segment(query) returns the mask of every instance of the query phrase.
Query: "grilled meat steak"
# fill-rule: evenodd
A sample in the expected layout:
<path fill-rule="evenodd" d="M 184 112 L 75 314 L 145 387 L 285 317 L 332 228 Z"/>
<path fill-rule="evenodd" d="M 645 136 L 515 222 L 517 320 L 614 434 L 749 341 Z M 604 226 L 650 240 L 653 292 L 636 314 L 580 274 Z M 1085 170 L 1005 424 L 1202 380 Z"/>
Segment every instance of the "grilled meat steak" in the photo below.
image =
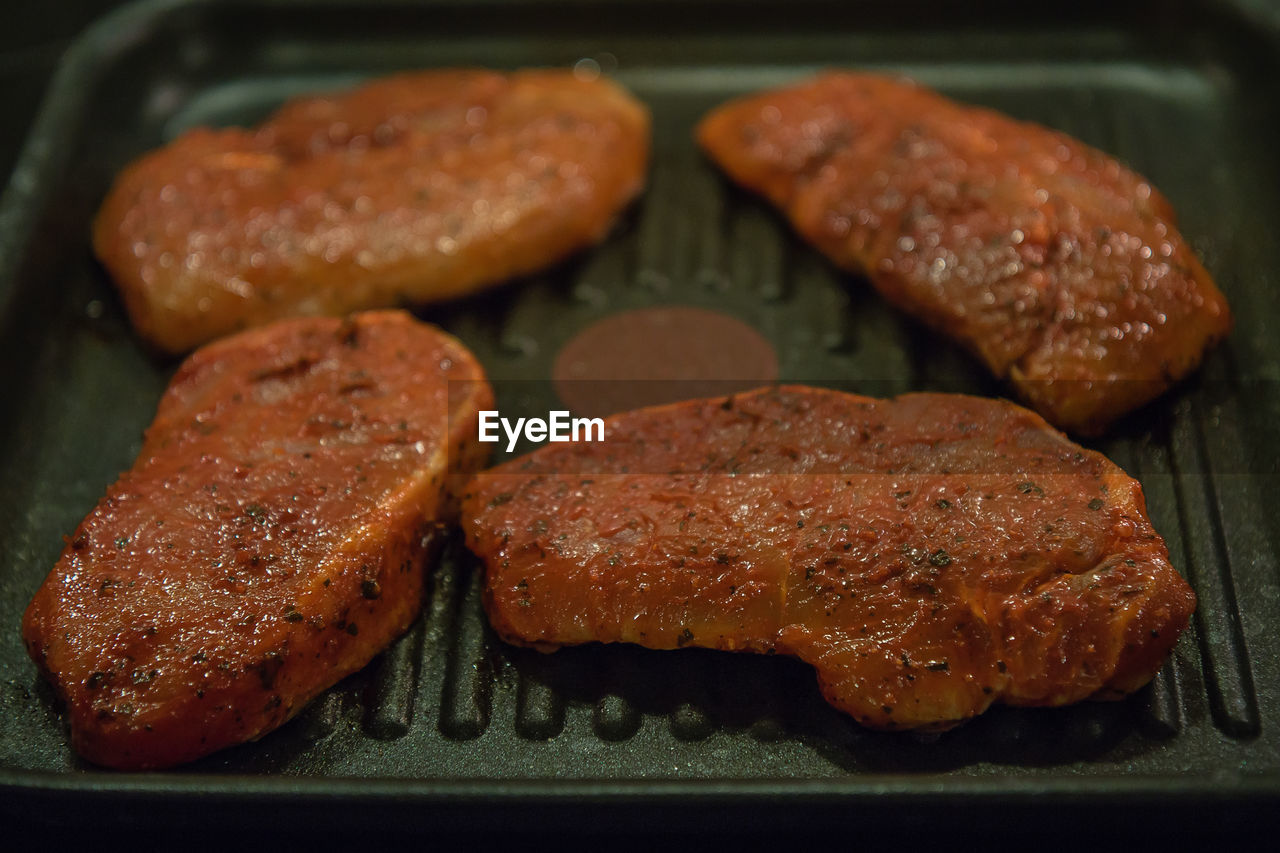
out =
<path fill-rule="evenodd" d="M 264 735 L 290 718 L 315 695 L 365 664 L 413 622 L 421 606 L 424 538 L 433 525 L 456 515 L 455 488 L 479 463 L 476 412 L 493 403 L 480 366 L 458 341 L 399 312 L 371 312 L 345 319 L 289 319 L 216 342 L 194 353 L 180 368 L 160 403 L 137 460 L 82 522 L 26 611 L 22 631 L 29 653 L 67 703 L 73 746 L 89 761 L 117 768 L 160 768 Z"/>
<path fill-rule="evenodd" d="M 619 212 L 642 188 L 649 149 L 649 118 L 645 108 L 612 82 L 579 80 L 567 71 L 529 71 L 514 73 L 446 70 L 399 75 L 374 82 L 343 95 L 293 100 L 257 129 L 193 130 L 133 163 L 121 173 L 97 216 L 93 235 L 96 253 L 116 280 L 138 334 L 164 350 L 179 352 L 238 329 L 295 314 L 330 314 L 456 297 L 547 266 L 602 238 Z"/>
<path fill-rule="evenodd" d="M 783 210 L 799 233 L 841 267 L 866 274 L 883 297 L 961 342 L 1050 421 L 1065 429 L 1091 434 L 1155 396 L 1196 367 L 1206 349 L 1227 333 L 1232 323 L 1226 300 L 1176 228 L 1171 206 L 1146 180 L 1111 158 L 1061 133 L 951 101 L 911 83 L 865 74 L 829 73 L 797 86 L 748 97 L 720 107 L 704 119 L 697 132 L 702 147 L 737 182 L 764 195 Z"/>
<path fill-rule="evenodd" d="M 689 646 L 793 655 L 815 667 L 826 699 L 867 726 L 884 729 L 943 728 L 981 713 L 994 702 L 1047 707 L 1132 692 L 1152 678 L 1188 621 L 1196 600 L 1146 516 L 1140 485 L 1107 459 L 1072 443 L 1032 412 L 1005 402 L 957 395 L 915 394 L 885 401 L 805 387 L 785 387 L 633 411 L 606 420 L 604 442 L 551 445 L 474 477 L 462 502 L 468 545 L 486 563 L 486 612 L 504 640 L 545 649 L 590 642 L 629 642 L 661 650 Z"/>

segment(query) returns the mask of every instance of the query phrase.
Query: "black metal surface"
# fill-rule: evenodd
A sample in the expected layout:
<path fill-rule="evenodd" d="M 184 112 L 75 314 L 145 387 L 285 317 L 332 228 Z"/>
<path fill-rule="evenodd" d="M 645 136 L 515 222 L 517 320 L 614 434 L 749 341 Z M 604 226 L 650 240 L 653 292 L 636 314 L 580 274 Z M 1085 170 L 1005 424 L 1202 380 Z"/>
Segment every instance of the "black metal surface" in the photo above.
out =
<path fill-rule="evenodd" d="M 4 29 L 0 31 L 0 102 L 6 106 L 6 122 L 0 128 L 0 175 L 6 184 L 28 134 L 29 127 L 39 108 L 46 88 L 62 56 L 78 33 L 108 10 L 124 4 L 119 0 L 63 0 L 57 6 L 56 14 L 50 14 L 49 8 L 34 4 L 15 4 L 7 12 Z"/>
<path fill-rule="evenodd" d="M 644 825 L 660 808 L 668 821 L 741 826 L 884 819 L 927 806 L 937 821 L 961 820 L 968 805 L 1000 805 L 1028 817 L 1065 804 L 1163 814 L 1168 821 L 1231 810 L 1237 817 L 1280 794 L 1280 581 L 1275 557 L 1280 348 L 1268 331 L 1280 302 L 1275 261 L 1280 213 L 1280 19 L 1267 4 L 1193 2 L 1078 5 L 1062 20 L 1011 3 L 933 14 L 928 3 L 509 2 L 349 3 L 148 2 L 116 13 L 89 31 L 66 59 L 0 208 L 0 672 L 0 795 L 9 809 L 47 808 L 98 820 L 265 820 L 286 815 L 341 826 L 328 802 L 359 803 L 378 821 L 509 822 L 534 811 L 573 823 L 571 806 Z M 693 148 L 690 131 L 700 115 L 726 98 L 833 65 L 905 71 L 951 95 L 1055 126 L 1120 156 L 1153 180 L 1179 209 L 1184 230 L 1234 306 L 1239 327 L 1194 379 L 1126 421 L 1096 445 L 1144 483 L 1153 520 L 1201 599 L 1194 623 L 1154 685 L 1126 702 L 1048 711 L 1001 709 L 933 741 L 864 731 L 822 702 L 808 668 L 787 660 L 616 647 L 571 649 L 549 656 L 502 646 L 484 625 L 472 561 L 454 541 L 434 572 L 425 616 L 393 649 L 271 736 L 164 775 L 95 771 L 71 754 L 57 708 L 27 659 L 17 633 L 22 610 L 75 525 L 134 454 L 173 365 L 155 360 L 133 338 L 111 284 L 88 252 L 88 224 L 114 173 L 130 159 L 193 125 L 253 122 L 286 97 L 408 67 L 563 65 L 594 58 L 653 108 L 656 153 L 649 191 L 606 244 L 544 275 L 420 314 L 463 338 L 497 381 L 504 415 L 546 412 L 545 381 L 558 348 L 589 323 L 625 308 L 674 303 L 716 308 L 752 324 L 776 345 L 782 378 L 884 393 L 929 389 L 1001 392 L 972 360 L 884 305 L 863 282 L 833 271 L 762 204 L 730 188 Z"/>

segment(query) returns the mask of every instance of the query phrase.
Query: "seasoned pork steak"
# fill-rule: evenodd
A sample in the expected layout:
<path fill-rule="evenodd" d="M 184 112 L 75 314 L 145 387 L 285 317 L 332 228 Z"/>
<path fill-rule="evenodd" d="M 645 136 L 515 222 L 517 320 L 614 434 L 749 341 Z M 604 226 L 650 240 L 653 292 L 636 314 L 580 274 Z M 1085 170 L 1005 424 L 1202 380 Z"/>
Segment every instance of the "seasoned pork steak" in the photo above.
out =
<path fill-rule="evenodd" d="M 590 642 L 629 642 L 661 650 L 689 646 L 793 655 L 814 666 L 827 700 L 863 724 L 885 730 L 948 726 L 980 714 L 993 703 L 1049 706 L 1131 693 L 1152 678 L 1188 621 L 1196 600 L 1146 516 L 1140 485 L 1104 457 L 1073 444 L 1033 413 L 1006 402 L 955 395 L 917 394 L 886 401 L 803 387 L 785 387 L 628 412 L 606 420 L 604 443 L 551 445 L 474 477 L 463 499 L 463 522 L 470 548 L 484 560 L 487 612 L 499 635 L 511 642 L 545 649 Z"/>
<path fill-rule="evenodd" d="M 1113 159 L 1063 134 L 951 101 L 910 83 L 864 74 L 829 73 L 803 84 L 738 100 L 713 111 L 698 128 L 699 142 L 734 180 L 774 201 L 802 235 L 841 267 L 866 274 L 885 298 L 967 346 L 999 377 L 1007 378 L 1026 401 L 1059 427 L 1084 433 L 1098 432 L 1116 417 L 1150 400 L 1197 366 L 1207 348 L 1227 333 L 1232 322 L 1226 301 L 1175 225 L 1172 207 L 1148 182 Z"/>
<path fill-rule="evenodd" d="M 477 467 L 477 410 L 493 404 L 480 366 L 458 341 L 399 312 L 374 312 L 343 319 L 315 318 L 286 320 L 211 344 L 186 359 L 166 392 L 134 466 L 120 477 L 69 539 L 61 557 L 25 612 L 23 636 L 30 654 L 67 703 L 73 747 L 92 762 L 118 768 L 160 768 L 189 760 L 261 736 L 285 722 L 317 694 L 366 663 L 413 622 L 420 609 L 424 539 L 433 526 L 456 515 L 455 482 Z"/>
<path fill-rule="evenodd" d="M 445 70 L 400 75 L 379 80 L 345 94 L 291 101 L 257 129 L 194 130 L 125 168 L 101 208 L 94 227 L 95 252 L 118 283 L 136 330 L 163 350 L 179 352 L 238 329 L 295 314 L 329 314 L 455 297 L 543 268 L 602 238 L 621 209 L 642 189 L 649 148 L 649 118 L 646 109 L 618 86 L 603 80 L 585 81 L 561 71 L 496 72 Z"/>

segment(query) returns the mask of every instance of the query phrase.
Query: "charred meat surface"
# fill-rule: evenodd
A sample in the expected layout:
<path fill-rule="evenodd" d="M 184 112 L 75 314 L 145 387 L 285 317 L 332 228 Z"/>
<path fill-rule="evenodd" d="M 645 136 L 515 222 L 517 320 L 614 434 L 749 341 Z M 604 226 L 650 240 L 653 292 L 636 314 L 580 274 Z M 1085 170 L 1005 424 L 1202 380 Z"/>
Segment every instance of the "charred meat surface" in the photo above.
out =
<path fill-rule="evenodd" d="M 341 95 L 292 100 L 257 129 L 195 129 L 131 164 L 120 174 L 96 218 L 93 238 L 96 253 L 118 284 L 134 326 L 143 337 L 161 349 L 178 353 L 235 330 L 291 315 L 328 314 L 456 297 L 542 268 L 602 239 L 619 212 L 642 189 L 649 150 L 649 116 L 644 107 L 611 81 L 584 81 L 565 71 L 528 71 L 506 74 L 476 70 L 439 70 L 389 77 Z"/>
<path fill-rule="evenodd" d="M 827 700 L 863 724 L 882 729 L 945 727 L 980 714 L 993 703 L 1051 706 L 1130 693 L 1153 677 L 1187 623 L 1196 597 L 1168 561 L 1167 548 L 1146 517 L 1141 486 L 1103 456 L 1075 445 L 1033 413 L 1010 403 L 957 395 L 916 394 L 886 401 L 805 387 L 785 387 L 627 412 L 606 420 L 605 442 L 552 445 L 475 476 L 462 501 L 468 545 L 486 564 L 486 609 L 503 639 L 544 649 L 591 642 L 629 642 L 657 649 L 687 647 L 790 654 L 814 666 Z"/>
<path fill-rule="evenodd" d="M 348 318 L 294 318 L 219 341 L 189 356 L 164 394 L 138 457 L 79 526 L 25 613 L 22 635 L 30 655 L 67 703 L 73 745 L 86 759 L 110 767 L 138 769 L 171 766 L 262 735 L 281 725 L 321 691 L 363 666 L 408 627 L 420 611 L 425 540 L 435 524 L 455 518 L 457 487 L 481 462 L 476 442 L 477 412 L 493 402 L 480 366 L 458 341 L 400 312 L 372 312 Z"/>
<path fill-rule="evenodd" d="M 1206 350 L 1229 331 L 1232 319 L 1225 299 L 1178 230 L 1171 205 L 1144 178 L 1099 151 L 1056 131 L 955 102 L 908 82 L 865 74 L 829 73 L 794 87 L 751 96 L 720 107 L 705 118 L 697 131 L 700 144 L 734 181 L 762 194 L 782 209 L 798 232 L 842 268 L 865 274 L 885 298 L 966 346 L 1050 421 L 1065 429 L 1094 434 L 1120 415 L 1150 400 L 1197 366 Z"/>

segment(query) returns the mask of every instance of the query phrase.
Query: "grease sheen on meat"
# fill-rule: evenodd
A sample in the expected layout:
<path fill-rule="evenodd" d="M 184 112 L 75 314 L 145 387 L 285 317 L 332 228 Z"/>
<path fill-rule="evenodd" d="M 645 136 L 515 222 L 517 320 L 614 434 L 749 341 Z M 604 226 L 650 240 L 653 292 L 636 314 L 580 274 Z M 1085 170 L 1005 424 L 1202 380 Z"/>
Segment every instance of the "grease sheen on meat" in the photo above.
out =
<path fill-rule="evenodd" d="M 1049 706 L 1131 693 L 1151 679 L 1186 625 L 1196 599 L 1146 517 L 1140 485 L 1102 456 L 1075 445 L 1029 410 L 1005 402 L 956 395 L 916 394 L 885 401 L 805 387 L 786 387 L 628 412 L 606 420 L 605 442 L 550 446 L 475 476 L 463 499 L 463 522 L 470 546 L 486 563 L 486 607 L 493 626 L 508 641 L 546 649 L 589 642 L 630 642 L 662 650 L 687 646 L 793 655 L 815 667 L 827 700 L 865 725 L 886 729 L 944 727 L 978 715 L 994 702 Z"/>
<path fill-rule="evenodd" d="M 179 352 L 229 332 L 292 314 L 329 314 L 450 298 L 538 270 L 602 238 L 621 209 L 642 189 L 649 148 L 649 116 L 642 104 L 607 80 L 585 81 L 563 71 L 492 72 L 443 69 L 384 78 L 341 95 L 292 100 L 256 129 L 193 130 L 128 166 L 117 179 L 94 224 L 94 250 L 117 282 L 137 332 L 162 349 Z"/>
<path fill-rule="evenodd" d="M 456 485 L 477 467 L 477 410 L 493 405 L 490 390 L 479 365 L 459 342 L 401 312 L 372 312 L 350 318 L 294 318 L 228 338 L 197 351 L 182 365 L 163 397 L 137 460 L 81 523 L 26 611 L 22 631 L 29 653 L 67 703 L 73 746 L 94 763 L 123 769 L 171 766 L 262 735 L 290 719 L 310 698 L 367 663 L 413 621 L 420 610 L 425 539 L 433 526 L 456 516 Z"/>
<path fill-rule="evenodd" d="M 797 86 L 752 96 L 721 106 L 704 119 L 698 131 L 699 142 L 734 180 L 766 196 L 783 210 L 799 233 L 841 267 L 866 274 L 885 298 L 963 343 L 1046 417 L 1062 428 L 1091 433 L 1154 397 L 1197 366 L 1205 350 L 1228 332 L 1232 322 L 1225 299 L 1178 230 L 1171 206 L 1146 180 L 1104 154 L 1065 135 L 984 109 L 960 105 L 912 83 L 865 74 L 829 73 Z"/>

